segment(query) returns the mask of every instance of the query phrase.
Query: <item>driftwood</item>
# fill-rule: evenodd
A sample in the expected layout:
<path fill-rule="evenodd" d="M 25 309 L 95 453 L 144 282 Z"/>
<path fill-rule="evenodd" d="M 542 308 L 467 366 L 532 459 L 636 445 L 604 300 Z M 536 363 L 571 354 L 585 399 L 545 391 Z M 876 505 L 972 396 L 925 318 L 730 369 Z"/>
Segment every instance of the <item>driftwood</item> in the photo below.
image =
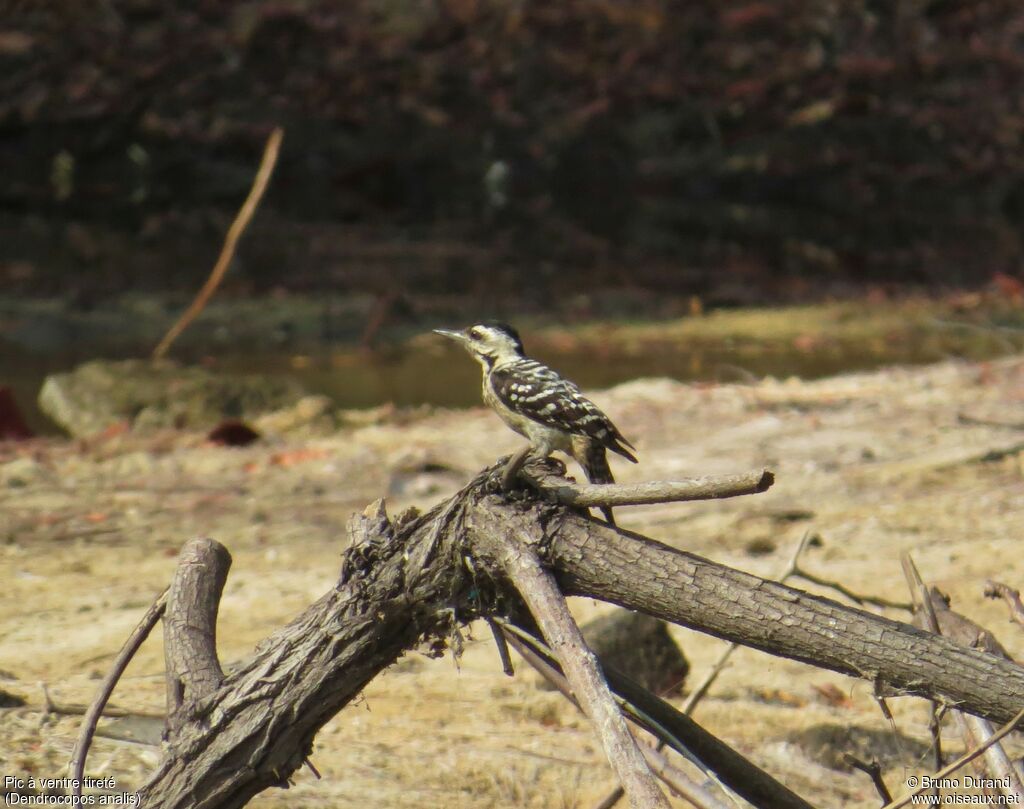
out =
<path fill-rule="evenodd" d="M 177 575 L 167 601 L 166 622 L 206 628 L 207 638 L 168 639 L 170 713 L 165 759 L 139 793 L 143 807 L 238 807 L 269 786 L 284 786 L 309 753 L 317 731 L 407 650 L 430 641 L 440 650 L 459 624 L 481 617 L 498 616 L 513 620 L 527 610 L 509 575 L 510 552 L 542 561 L 530 576 L 550 570 L 563 593 L 605 600 L 774 654 L 869 680 L 896 692 L 927 697 L 999 722 L 1010 720 L 1024 703 L 1024 668 L 912 627 L 723 566 L 592 519 L 579 510 L 529 494 L 515 500 L 499 492 L 492 468 L 426 515 L 403 515 L 392 523 L 380 501 L 352 521 L 352 546 L 346 551 L 338 583 L 295 620 L 266 639 L 251 659 L 221 678 L 213 641 L 218 589 L 230 560 L 224 547 L 207 540 L 193 540 L 182 553 L 192 575 Z M 526 470 L 550 496 L 568 484 L 545 464 Z M 662 805 L 655 796 L 647 804 L 632 791 L 633 806 Z M 632 771 L 643 781 L 649 774 L 644 765 Z M 772 480 L 759 472 L 761 491 Z"/>

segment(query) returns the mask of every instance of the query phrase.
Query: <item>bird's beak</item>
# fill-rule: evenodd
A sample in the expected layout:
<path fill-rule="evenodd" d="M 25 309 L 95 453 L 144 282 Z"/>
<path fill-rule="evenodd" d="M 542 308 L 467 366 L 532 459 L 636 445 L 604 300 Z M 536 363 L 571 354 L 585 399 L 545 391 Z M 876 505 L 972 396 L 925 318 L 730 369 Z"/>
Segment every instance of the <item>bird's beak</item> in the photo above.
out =
<path fill-rule="evenodd" d="M 465 344 L 467 338 L 463 332 L 444 329 L 434 329 L 433 332 Z"/>

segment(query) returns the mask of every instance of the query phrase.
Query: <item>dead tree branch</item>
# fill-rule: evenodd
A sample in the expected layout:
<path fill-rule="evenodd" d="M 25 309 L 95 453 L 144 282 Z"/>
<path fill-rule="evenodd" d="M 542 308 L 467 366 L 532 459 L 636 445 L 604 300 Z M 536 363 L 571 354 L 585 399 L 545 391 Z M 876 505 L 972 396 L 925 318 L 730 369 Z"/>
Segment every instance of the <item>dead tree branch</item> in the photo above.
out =
<path fill-rule="evenodd" d="M 982 649 L 990 654 L 1009 659 L 1009 655 L 987 630 L 951 609 L 949 598 L 936 588 L 926 586 L 910 554 L 905 553 L 900 559 L 914 600 L 920 606 L 915 615 L 915 624 L 927 630 L 947 637 L 964 646 Z M 982 775 L 987 774 L 1001 783 L 999 790 L 1018 803 L 1024 798 L 1024 786 L 1017 771 L 1001 744 L 988 744 L 995 730 L 987 719 L 967 714 L 953 706 L 951 713 L 967 748 L 984 748 L 984 761 L 976 760 L 974 764 Z M 933 712 L 939 707 L 933 701 Z"/>
<path fill-rule="evenodd" d="M 665 503 L 728 498 L 765 492 L 774 482 L 773 474 L 767 468 L 755 472 L 726 476 L 707 477 L 681 481 L 659 481 L 636 484 L 580 484 L 569 482 L 563 477 L 550 474 L 530 474 L 529 479 L 538 489 L 552 497 L 558 502 L 575 507 L 606 507 Z"/>
<path fill-rule="evenodd" d="M 713 772 L 720 782 L 754 806 L 776 809 L 812 809 L 808 803 L 673 706 L 650 692 L 613 667 L 605 667 L 605 674 L 612 690 L 627 708 L 627 713 L 634 722 L 668 742 L 679 752 L 706 772 Z M 539 650 L 528 632 L 510 628 L 503 622 L 502 627 L 519 653 L 547 677 L 552 672 L 561 676 L 554 664 L 547 660 L 547 652 Z M 620 796 L 604 799 L 610 807 Z"/>
<path fill-rule="evenodd" d="M 1024 603 L 1022 603 L 1019 591 L 999 582 L 988 580 L 984 590 L 985 597 L 990 598 L 1003 598 L 1006 602 L 1009 609 L 1011 618 L 1020 625 L 1024 627 Z"/>
<path fill-rule="evenodd" d="M 722 651 L 717 659 L 702 679 L 691 691 L 680 710 L 682 714 L 690 715 L 724 669 L 733 653 L 740 647 L 738 643 L 732 641 Z M 799 560 L 814 536 L 809 532 L 805 532 L 791 554 L 786 564 L 775 578 L 778 582 L 783 583 L 790 577 L 799 573 Z M 623 796 L 621 786 L 615 786 L 610 790 L 608 795 L 595 805 L 595 809 L 611 809 Z M 659 742 L 659 750 L 665 743 Z"/>
<path fill-rule="evenodd" d="M 628 729 L 603 676 L 595 655 L 588 648 L 551 573 L 543 569 L 531 545 L 519 541 L 512 533 L 504 534 L 505 550 L 502 560 L 502 568 L 523 600 L 549 645 L 556 655 L 577 702 L 594 727 L 601 741 L 608 759 L 633 809 L 668 809 L 669 805 Z"/>
<path fill-rule="evenodd" d="M 668 786 L 699 809 L 726 809 L 716 797 L 694 782 L 684 773 L 673 768 L 665 757 L 652 748 L 640 747 L 641 752 L 654 773 Z M 509 635 L 507 639 L 520 655 L 580 710 L 582 710 L 568 681 L 559 669 L 514 635 Z"/>
<path fill-rule="evenodd" d="M 844 759 L 847 764 L 867 774 L 871 779 L 873 784 L 881 799 L 883 804 L 891 803 L 893 799 L 882 776 L 882 769 L 877 759 L 873 759 L 869 762 L 863 760 L 849 753 L 844 753 Z"/>
<path fill-rule="evenodd" d="M 906 695 L 933 696 L 958 704 L 964 710 L 998 721 L 1007 721 L 1024 702 L 1024 668 L 901 623 L 705 560 L 625 530 L 611 528 L 596 521 L 566 518 L 546 531 L 551 535 L 549 561 L 560 574 L 560 581 L 566 594 L 598 598 L 754 648 L 874 682 L 881 681 Z M 487 509 L 474 527 L 483 534 L 500 526 L 489 521 L 497 516 Z"/>
<path fill-rule="evenodd" d="M 432 512 L 393 524 L 378 503 L 357 519 L 356 544 L 346 551 L 338 584 L 297 618 L 263 642 L 254 655 L 210 690 L 189 681 L 192 670 L 216 674 L 214 652 L 199 666 L 169 665 L 183 684 L 181 705 L 163 762 L 140 792 L 142 807 L 237 808 L 268 786 L 284 784 L 308 754 L 317 731 L 405 651 L 426 640 L 441 646 L 454 625 L 481 617 L 523 615 L 524 606 L 503 565 L 510 535 L 530 549 L 555 576 L 563 593 L 604 600 L 771 653 L 884 684 L 898 691 L 957 703 L 961 709 L 1001 722 L 1013 717 L 1024 702 L 1024 668 L 909 626 L 717 564 L 628 531 L 612 528 L 560 504 L 509 498 L 494 488 L 494 469 L 489 469 Z M 197 576 L 217 579 L 215 566 L 195 565 Z M 206 583 L 203 587 L 212 599 L 218 588 Z"/>
<path fill-rule="evenodd" d="M 175 575 L 170 586 L 164 622 L 164 641 L 166 669 L 168 732 L 172 737 L 186 718 L 190 709 L 219 686 L 224 677 L 216 652 L 216 622 L 220 599 L 231 563 L 230 555 L 225 547 L 211 539 L 199 538 L 187 543 L 181 553 Z"/>
<path fill-rule="evenodd" d="M 166 333 L 152 353 L 153 360 L 161 359 L 180 335 L 204 309 L 223 279 L 229 268 L 238 243 L 254 214 L 263 196 L 275 167 L 283 137 L 283 129 L 275 128 L 268 137 L 260 164 L 249 193 L 228 230 L 221 252 L 208 278 L 188 308 Z"/>
<path fill-rule="evenodd" d="M 982 754 L 992 745 L 996 744 L 1016 728 L 1024 718 L 1024 708 L 1015 715 L 997 732 L 986 741 L 984 745 L 969 751 L 949 765 L 935 773 L 927 779 L 922 779 L 923 786 L 885 805 L 882 809 L 898 809 L 912 802 L 914 797 L 921 794 L 929 789 L 932 782 L 941 780 L 972 761 Z"/>

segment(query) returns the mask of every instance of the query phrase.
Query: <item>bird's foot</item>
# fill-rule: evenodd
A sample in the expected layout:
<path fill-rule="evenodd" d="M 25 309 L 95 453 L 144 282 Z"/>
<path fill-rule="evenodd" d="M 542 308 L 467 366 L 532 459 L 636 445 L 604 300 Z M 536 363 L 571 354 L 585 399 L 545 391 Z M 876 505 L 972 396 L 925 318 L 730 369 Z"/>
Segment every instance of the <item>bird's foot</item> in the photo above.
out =
<path fill-rule="evenodd" d="M 520 476 L 521 467 L 513 468 L 511 464 L 507 464 L 501 472 L 500 483 L 503 492 L 509 494 L 520 488 L 523 482 Z"/>
<path fill-rule="evenodd" d="M 508 464 L 510 456 L 508 456 L 499 460 L 498 464 L 489 473 L 484 484 L 486 491 L 493 494 L 508 493 L 510 490 L 507 480 Z"/>
<path fill-rule="evenodd" d="M 505 458 L 500 460 L 498 465 L 489 473 L 484 483 L 484 489 L 490 494 L 502 494 L 509 499 L 519 501 L 528 499 L 534 491 L 521 474 L 522 468 L 521 464 L 511 464 L 512 458 Z"/>

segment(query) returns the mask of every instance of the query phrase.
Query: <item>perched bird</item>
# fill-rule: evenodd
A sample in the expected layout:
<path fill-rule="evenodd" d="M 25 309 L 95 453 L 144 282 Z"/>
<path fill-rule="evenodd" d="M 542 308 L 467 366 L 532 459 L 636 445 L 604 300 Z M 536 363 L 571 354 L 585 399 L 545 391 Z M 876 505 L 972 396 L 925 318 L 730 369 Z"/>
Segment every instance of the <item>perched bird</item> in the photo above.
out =
<path fill-rule="evenodd" d="M 502 484 L 507 491 L 511 488 L 522 466 L 531 455 L 542 458 L 557 450 L 565 452 L 579 463 L 591 483 L 604 484 L 615 482 L 605 454 L 609 448 L 633 463 L 638 461 L 628 449 L 635 449 L 601 410 L 581 394 L 577 386 L 541 363 L 525 356 L 521 339 L 513 327 L 499 322 L 483 322 L 459 331 L 439 329 L 435 332 L 458 342 L 481 363 L 483 374 L 482 390 L 484 402 L 494 410 L 509 427 L 529 440 L 529 445 L 511 458 L 502 474 Z M 610 525 L 615 525 L 611 507 L 601 507 Z"/>

